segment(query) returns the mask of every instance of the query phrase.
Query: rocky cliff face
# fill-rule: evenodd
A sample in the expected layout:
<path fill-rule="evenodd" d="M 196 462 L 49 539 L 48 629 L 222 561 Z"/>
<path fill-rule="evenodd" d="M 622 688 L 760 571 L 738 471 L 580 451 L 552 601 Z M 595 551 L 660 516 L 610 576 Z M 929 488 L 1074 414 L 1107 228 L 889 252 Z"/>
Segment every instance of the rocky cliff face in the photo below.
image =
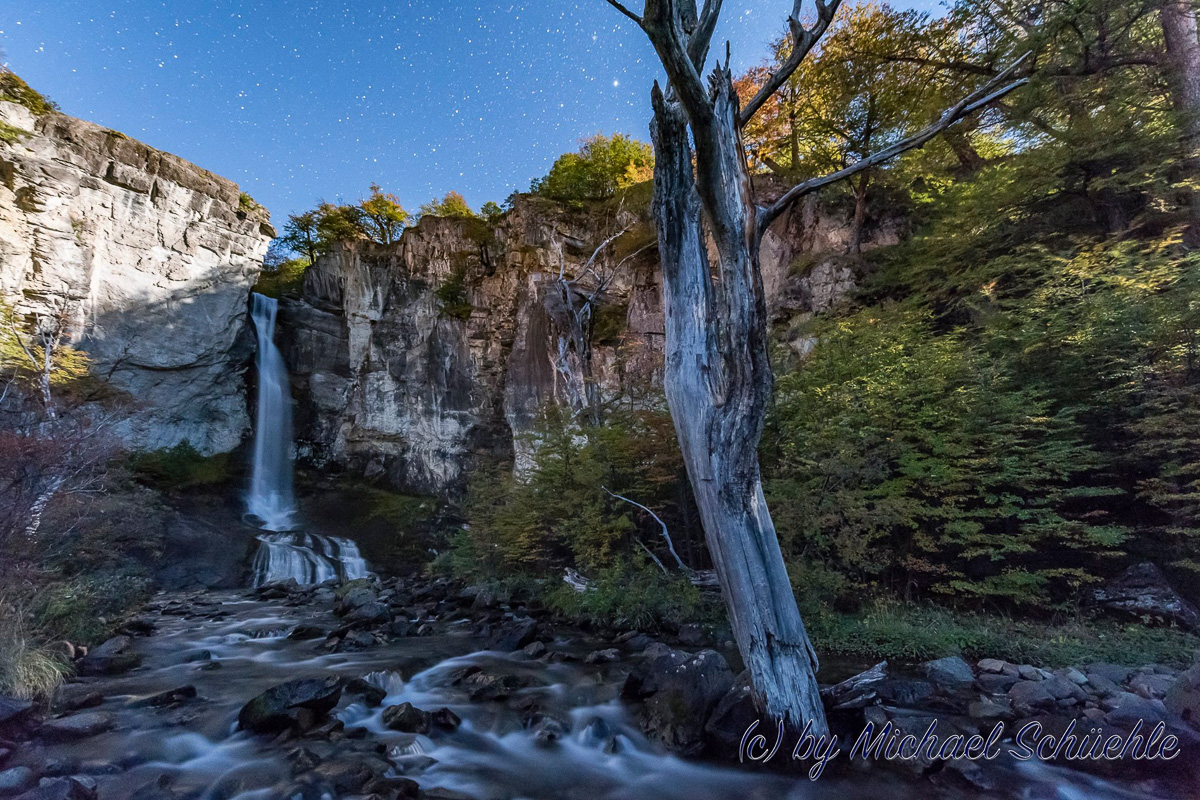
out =
<path fill-rule="evenodd" d="M 248 295 L 273 232 L 263 210 L 241 203 L 238 186 L 175 156 L 152 149 L 117 132 L 60 114 L 35 116 L 22 106 L 0 101 L 0 121 L 25 132 L 9 142 L 0 141 L 0 295 L 27 321 L 66 316 L 74 342 L 89 354 L 95 370 L 132 398 L 136 410 L 123 425 L 122 434 L 136 448 L 163 448 L 186 440 L 205 453 L 235 448 L 248 427 L 243 374 L 252 345 L 245 335 Z"/>
<path fill-rule="evenodd" d="M 542 406 L 551 401 L 586 414 L 585 386 L 595 386 L 592 403 L 653 392 L 659 384 L 663 335 L 658 263 L 653 229 L 646 216 L 610 206 L 574 212 L 534 197 L 523 197 L 495 226 L 472 220 L 425 218 L 395 246 L 350 243 L 321 258 L 306 273 L 302 298 L 282 304 L 283 347 L 295 382 L 301 452 L 319 464 L 331 461 L 411 490 L 438 493 L 460 487 L 474 454 L 513 456 L 518 470 L 529 460 L 528 435 Z M 856 265 L 842 256 L 849 229 L 839 215 L 810 203 L 778 223 L 764 246 L 764 279 L 773 311 L 778 318 L 818 312 L 837 304 L 855 286 Z M 574 311 L 590 296 L 595 302 L 590 370 L 572 341 Z M 896 240 L 895 225 L 876 225 L 870 232 L 874 243 Z"/>

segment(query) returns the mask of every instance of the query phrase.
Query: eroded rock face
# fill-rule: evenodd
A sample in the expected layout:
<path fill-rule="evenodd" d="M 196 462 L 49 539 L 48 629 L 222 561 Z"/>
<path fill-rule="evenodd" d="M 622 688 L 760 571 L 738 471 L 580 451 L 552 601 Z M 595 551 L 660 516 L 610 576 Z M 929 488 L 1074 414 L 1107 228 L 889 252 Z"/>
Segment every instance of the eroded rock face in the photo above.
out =
<path fill-rule="evenodd" d="M 579 410 L 582 380 L 570 336 L 570 309 L 563 299 L 560 273 L 573 280 L 577 298 L 593 294 L 601 280 L 591 370 L 600 398 L 643 397 L 661 386 L 664 329 L 656 241 L 648 210 L 635 213 L 621 207 L 572 211 L 532 196 L 519 196 L 512 211 L 493 226 L 477 220 L 425 218 L 391 247 L 362 243 L 340 246 L 307 270 L 301 300 L 282 304 L 280 327 L 298 404 L 297 429 L 301 454 L 319 465 L 331 461 L 417 492 L 440 493 L 461 487 L 473 456 L 484 453 L 512 458 L 518 473 L 529 465 L 535 444 L 528 439 L 542 407 L 551 402 Z M 762 266 L 768 305 L 776 318 L 827 311 L 842 302 L 860 278 L 858 261 L 835 255 L 845 250 L 849 227 L 811 202 L 782 218 L 765 239 Z M 868 244 L 888 243 L 899 236 L 891 227 L 877 226 L 868 230 Z M 623 230 L 623 237 L 596 253 L 599 245 Z"/>
<path fill-rule="evenodd" d="M 306 271 L 302 302 L 284 303 L 281 314 L 285 353 L 300 406 L 296 424 L 302 451 L 318 463 L 331 459 L 372 476 L 386 473 L 393 483 L 424 492 L 441 492 L 460 485 L 473 453 L 522 454 L 521 435 L 530 429 L 540 408 L 552 401 L 572 405 L 574 380 L 561 301 L 560 264 L 568 276 L 578 277 L 576 290 L 591 293 L 597 281 L 582 268 L 605 237 L 628 226 L 646 235 L 648 223 L 626 213 L 601 221 L 529 197 L 494 227 L 472 220 L 425 218 L 393 248 L 363 243 L 341 246 Z M 597 300 L 603 314 L 619 319 L 614 331 L 594 347 L 592 374 L 604 393 L 615 393 L 627 381 L 656 382 L 661 356 L 662 321 L 653 256 L 606 247 L 597 261 L 598 272 L 614 276 Z"/>
<path fill-rule="evenodd" d="M 248 291 L 257 278 L 272 232 L 265 210 L 239 208 L 239 187 L 188 162 L 91 123 L 58 114 L 36 117 L 22 106 L 0 101 L 0 120 L 28 133 L 11 143 L 0 142 L 0 295 L 28 320 L 64 314 L 75 344 L 88 352 L 96 372 L 129 395 L 136 409 L 119 431 L 134 448 L 157 449 L 187 440 L 204 454 L 234 449 L 248 428 L 244 376 L 253 343 L 245 333 Z"/>

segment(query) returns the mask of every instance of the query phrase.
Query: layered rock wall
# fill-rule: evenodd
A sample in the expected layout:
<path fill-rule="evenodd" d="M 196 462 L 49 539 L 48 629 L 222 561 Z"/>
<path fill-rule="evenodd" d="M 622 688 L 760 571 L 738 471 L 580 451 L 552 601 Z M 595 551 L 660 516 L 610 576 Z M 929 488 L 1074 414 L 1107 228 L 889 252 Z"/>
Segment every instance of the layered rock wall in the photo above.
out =
<path fill-rule="evenodd" d="M 596 295 L 590 376 L 601 402 L 653 397 L 661 379 L 663 320 L 655 235 L 646 210 L 637 215 L 612 204 L 576 211 L 524 195 L 495 226 L 476 220 L 425 218 L 391 247 L 359 242 L 341 246 L 306 271 L 302 298 L 283 303 L 280 326 L 298 405 L 297 430 L 302 453 L 318 464 L 334 462 L 414 491 L 437 493 L 460 488 L 473 456 L 482 453 L 513 457 L 519 471 L 528 461 L 538 412 L 551 401 L 580 413 L 577 351 L 571 345 L 570 309 L 563 299 L 563 277 L 570 282 L 577 309 L 583 298 Z M 810 203 L 780 221 L 764 242 L 763 271 L 768 300 L 776 318 L 820 312 L 838 303 L 856 286 L 857 262 L 842 255 L 850 230 L 839 214 Z M 876 224 L 867 232 L 872 243 L 893 242 L 899 234 L 894 224 Z"/>
<path fill-rule="evenodd" d="M 0 295 L 28 323 L 65 316 L 73 342 L 89 354 L 95 372 L 106 377 L 133 403 L 134 412 L 121 423 L 121 433 L 134 448 L 157 449 L 187 440 L 205 454 L 236 448 L 248 427 L 244 374 L 253 343 L 246 335 L 248 291 L 257 278 L 272 231 L 265 211 L 242 201 L 237 185 L 172 155 L 159 151 L 111 130 L 60 114 L 34 115 L 21 105 L 0 101 L 0 121 L 23 132 L 10 142 L 0 141 Z"/>

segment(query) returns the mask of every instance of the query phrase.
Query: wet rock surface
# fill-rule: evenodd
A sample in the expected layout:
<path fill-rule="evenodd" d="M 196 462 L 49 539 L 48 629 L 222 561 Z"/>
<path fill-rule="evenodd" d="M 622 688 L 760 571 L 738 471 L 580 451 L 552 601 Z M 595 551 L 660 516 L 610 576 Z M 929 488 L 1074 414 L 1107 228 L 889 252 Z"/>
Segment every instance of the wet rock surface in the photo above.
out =
<path fill-rule="evenodd" d="M 86 675 L 63 687 L 51 708 L 0 697 L 0 797 L 100 798 L 104 800 L 365 797 L 392 798 L 739 798 L 745 797 L 956 798 L 1042 798 L 1073 780 L 1081 797 L 1123 798 L 1120 787 L 1083 773 L 1008 765 L 922 762 L 831 771 L 816 784 L 777 770 L 713 765 L 736 761 L 746 727 L 761 719 L 745 675 L 734 677 L 723 652 L 685 647 L 683 641 L 712 641 L 690 628 L 664 642 L 642 632 L 577 631 L 542 612 L 464 591 L 445 581 L 369 580 L 305 588 L 290 581 L 244 593 L 161 595 L 122 636 L 93 649 L 92 656 L 137 655 L 139 664 L 123 672 Z M 868 721 L 920 735 L 931 722 L 964 735 L 1033 718 L 1058 731 L 1074 719 L 1110 726 L 1138 718 L 1186 726 L 1184 712 L 1195 706 L 1195 673 L 1151 665 L 1136 669 L 1099 664 L 1054 671 L 987 658 L 977 663 L 940 661 L 897 671 L 884 663 L 823 692 L 836 731 L 851 737 Z M 1137 773 L 1140 797 L 1186 797 L 1170 779 Z M 349 617 L 379 604 L 390 613 L 349 628 Z M 357 635 L 372 641 L 368 648 L 344 649 Z M 678 755 L 708 760 L 703 766 Z"/>

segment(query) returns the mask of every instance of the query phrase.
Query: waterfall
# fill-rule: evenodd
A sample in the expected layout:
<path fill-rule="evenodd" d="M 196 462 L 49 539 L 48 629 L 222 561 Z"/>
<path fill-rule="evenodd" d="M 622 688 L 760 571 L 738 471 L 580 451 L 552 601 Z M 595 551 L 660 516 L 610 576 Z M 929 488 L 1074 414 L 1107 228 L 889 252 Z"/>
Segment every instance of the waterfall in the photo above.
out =
<path fill-rule="evenodd" d="M 248 513 L 260 520 L 262 528 L 271 531 L 285 531 L 291 529 L 294 512 L 291 447 L 292 442 L 291 397 L 287 371 L 281 353 L 273 341 L 278 304 L 277 300 L 254 292 L 252 296 L 252 317 L 257 336 L 258 396 L 251 483 L 248 501 Z"/>
<path fill-rule="evenodd" d="M 257 337 L 258 396 L 251 481 L 246 510 L 267 533 L 258 537 L 261 543 L 252 565 L 254 586 L 294 578 L 299 584 L 316 584 L 332 578 L 347 580 L 369 576 L 370 572 L 355 543 L 348 539 L 294 531 L 295 502 L 293 488 L 291 397 L 288 375 L 281 353 L 273 341 L 278 305 L 277 300 L 255 293 L 252 297 L 252 317 Z"/>

